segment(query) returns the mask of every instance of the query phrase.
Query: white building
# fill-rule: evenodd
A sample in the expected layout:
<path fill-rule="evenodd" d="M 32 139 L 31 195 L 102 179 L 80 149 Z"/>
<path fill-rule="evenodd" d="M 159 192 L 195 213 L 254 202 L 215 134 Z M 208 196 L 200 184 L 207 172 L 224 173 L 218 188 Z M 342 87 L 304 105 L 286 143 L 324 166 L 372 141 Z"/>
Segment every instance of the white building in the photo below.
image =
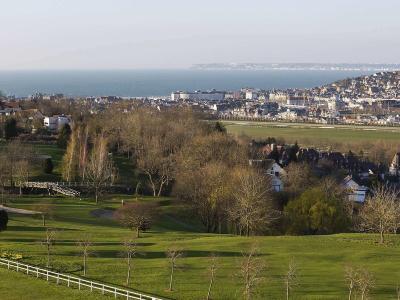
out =
<path fill-rule="evenodd" d="M 366 199 L 368 188 L 364 186 L 360 185 L 356 182 L 355 182 L 351 176 L 347 176 L 342 183 L 344 188 L 347 190 L 348 194 L 348 199 L 351 201 L 359 203 L 364 203 Z"/>
<path fill-rule="evenodd" d="M 209 91 L 199 91 L 189 92 L 177 91 L 172 93 L 171 95 L 171 99 L 172 101 L 185 100 L 195 100 L 216 101 L 221 101 L 225 99 L 225 92 L 213 90 Z"/>
<path fill-rule="evenodd" d="M 258 92 L 257 92 L 253 90 L 247 90 L 245 94 L 245 99 L 248 100 L 257 100 L 258 98 Z"/>
<path fill-rule="evenodd" d="M 400 153 L 396 153 L 393 158 L 389 169 L 389 174 L 393 176 L 397 176 L 400 175 Z"/>
<path fill-rule="evenodd" d="M 249 160 L 249 165 L 252 166 L 257 166 L 262 167 L 265 171 L 266 174 L 270 177 L 272 189 L 276 192 L 280 192 L 284 190 L 284 186 L 283 184 L 282 177 L 285 176 L 286 172 L 282 167 L 273 160 L 272 159 L 268 159 L 266 160 Z"/>
<path fill-rule="evenodd" d="M 71 122 L 71 121 L 70 117 L 63 115 L 60 116 L 56 115 L 55 116 L 49 117 L 44 117 L 44 126 L 50 130 L 51 131 L 57 131 L 62 128 L 65 124 L 70 124 Z"/>

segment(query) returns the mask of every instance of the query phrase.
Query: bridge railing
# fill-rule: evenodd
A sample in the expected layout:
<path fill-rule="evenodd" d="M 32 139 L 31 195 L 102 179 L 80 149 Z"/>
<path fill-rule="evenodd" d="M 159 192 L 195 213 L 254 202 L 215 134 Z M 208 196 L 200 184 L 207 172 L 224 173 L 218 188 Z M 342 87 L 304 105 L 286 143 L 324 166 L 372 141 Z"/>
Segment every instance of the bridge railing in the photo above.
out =
<path fill-rule="evenodd" d="M 81 278 L 77 276 L 55 272 L 50 270 L 8 259 L 0 258 L 0 266 L 6 267 L 10 270 L 14 270 L 20 272 L 39 278 L 45 279 L 48 281 L 53 280 L 57 284 L 64 284 L 68 287 L 74 287 L 80 290 L 84 288 L 91 291 L 98 291 L 105 295 L 112 295 L 116 298 L 120 297 L 128 300 L 132 299 L 137 300 L 162 300 L 164 299 L 127 289 L 124 289 L 101 282 Z"/>

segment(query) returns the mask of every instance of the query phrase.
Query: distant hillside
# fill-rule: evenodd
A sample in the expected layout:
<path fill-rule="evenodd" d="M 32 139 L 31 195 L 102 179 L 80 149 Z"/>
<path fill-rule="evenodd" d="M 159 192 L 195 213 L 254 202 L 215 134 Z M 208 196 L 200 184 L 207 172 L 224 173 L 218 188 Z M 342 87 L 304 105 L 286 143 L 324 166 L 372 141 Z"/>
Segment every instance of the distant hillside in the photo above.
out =
<path fill-rule="evenodd" d="M 379 72 L 372 75 L 356 77 L 357 78 L 349 78 L 337 81 L 330 84 L 312 89 L 313 94 L 339 94 L 340 96 L 354 99 L 359 98 L 371 98 L 394 99 L 400 99 L 400 71 L 392 71 L 388 72 Z"/>
<path fill-rule="evenodd" d="M 363 63 L 359 64 L 351 63 L 211 63 L 207 64 L 197 64 L 192 66 L 191 69 L 208 70 L 294 70 L 329 71 L 363 71 L 367 72 L 390 71 L 400 70 L 400 64 L 379 64 Z"/>

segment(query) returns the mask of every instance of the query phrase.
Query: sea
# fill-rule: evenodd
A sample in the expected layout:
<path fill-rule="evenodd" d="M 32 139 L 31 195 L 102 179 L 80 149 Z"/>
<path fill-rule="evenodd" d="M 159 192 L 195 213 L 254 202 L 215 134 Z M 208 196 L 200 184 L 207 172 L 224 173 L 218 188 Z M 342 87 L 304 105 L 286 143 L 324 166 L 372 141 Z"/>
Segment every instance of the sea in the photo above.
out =
<path fill-rule="evenodd" d="M 172 91 L 183 90 L 187 91 L 216 89 L 221 90 L 230 90 L 234 91 L 244 87 L 267 89 L 310 88 L 330 83 L 337 80 L 364 75 L 370 75 L 362 71 L 335 71 L 329 70 L 325 71 L 307 70 L 196 70 L 187 69 L 183 70 L 89 70 L 27 71 L 0 71 L 0 90 L 6 94 L 18 97 L 25 97 L 39 92 L 47 94 L 61 93 L 67 96 L 113 96 L 128 97 L 165 96 L 170 95 Z"/>

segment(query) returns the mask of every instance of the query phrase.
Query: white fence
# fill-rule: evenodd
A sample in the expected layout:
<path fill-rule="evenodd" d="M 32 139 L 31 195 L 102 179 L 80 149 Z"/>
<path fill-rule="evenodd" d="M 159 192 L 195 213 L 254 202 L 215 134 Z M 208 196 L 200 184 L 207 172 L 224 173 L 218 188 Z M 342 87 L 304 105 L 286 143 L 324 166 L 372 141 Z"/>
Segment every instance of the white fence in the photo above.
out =
<path fill-rule="evenodd" d="M 59 273 L 27 264 L 11 260 L 0 258 L 0 265 L 6 267 L 10 270 L 15 270 L 18 272 L 22 272 L 28 275 L 36 276 L 38 278 L 42 278 L 48 281 L 52 279 L 58 284 L 64 283 L 69 287 L 76 287 L 80 290 L 84 288 L 92 292 L 96 290 L 100 292 L 104 295 L 114 295 L 115 298 L 124 298 L 128 300 L 132 299 L 137 300 L 161 300 L 163 299 L 153 296 L 147 295 L 137 292 L 125 289 L 123 289 L 95 281 L 80 278 L 80 277 Z"/>

